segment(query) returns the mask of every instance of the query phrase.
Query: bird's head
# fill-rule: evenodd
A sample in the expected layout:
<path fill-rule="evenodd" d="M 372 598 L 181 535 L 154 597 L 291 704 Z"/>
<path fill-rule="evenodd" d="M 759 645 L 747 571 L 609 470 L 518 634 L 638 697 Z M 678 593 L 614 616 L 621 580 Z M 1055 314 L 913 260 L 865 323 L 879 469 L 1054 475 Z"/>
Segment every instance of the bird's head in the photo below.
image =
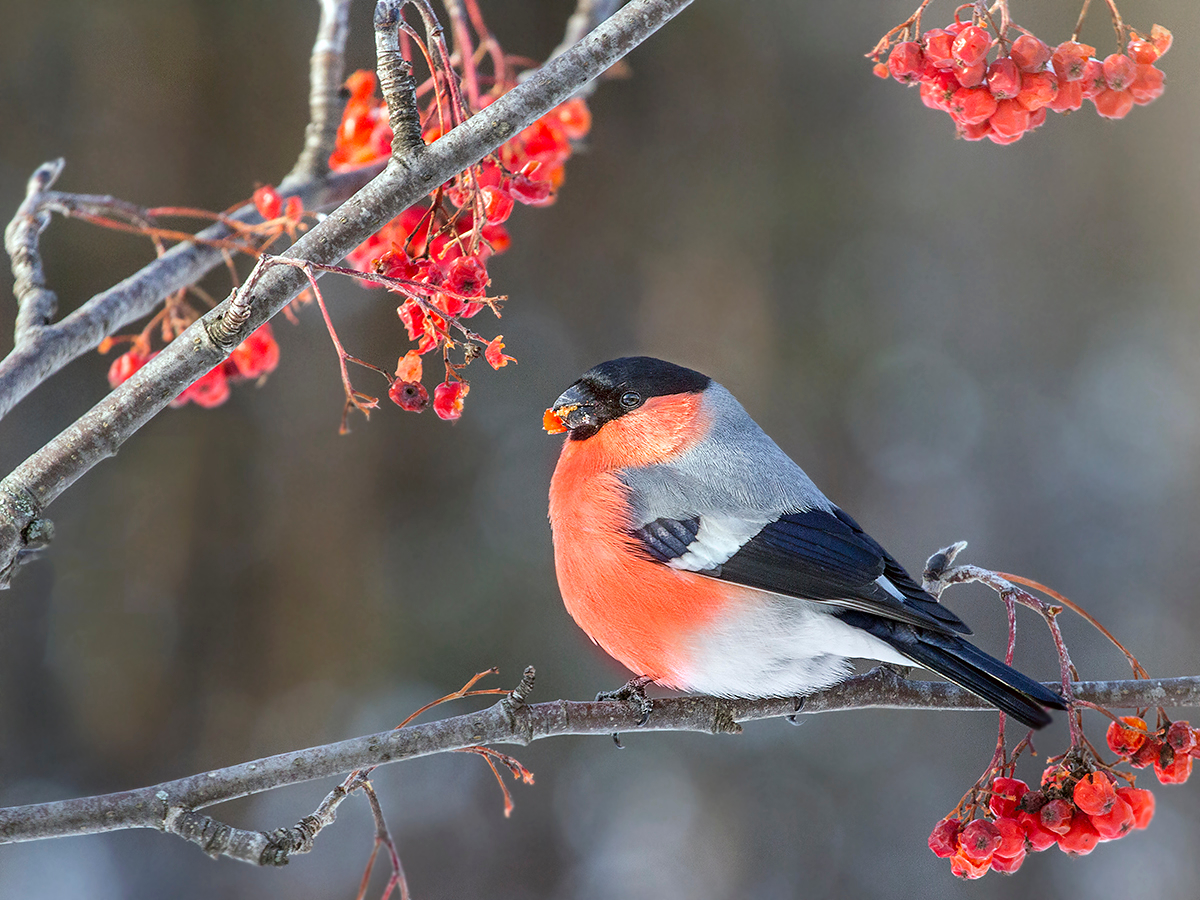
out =
<path fill-rule="evenodd" d="M 586 372 L 560 396 L 544 415 L 544 429 L 551 433 L 569 432 L 570 440 L 581 441 L 593 437 L 608 423 L 641 409 L 649 402 L 656 407 L 655 399 L 685 395 L 700 395 L 711 383 L 711 379 L 701 373 L 652 357 L 624 357 L 599 364 Z"/>

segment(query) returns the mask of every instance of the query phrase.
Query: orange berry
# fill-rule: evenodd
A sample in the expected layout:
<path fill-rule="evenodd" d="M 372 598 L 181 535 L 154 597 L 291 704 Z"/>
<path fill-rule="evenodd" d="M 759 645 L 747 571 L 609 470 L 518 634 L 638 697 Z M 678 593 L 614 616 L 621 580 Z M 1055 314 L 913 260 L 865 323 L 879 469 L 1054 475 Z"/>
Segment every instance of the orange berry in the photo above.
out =
<path fill-rule="evenodd" d="M 1054 70 L 1061 82 L 1074 82 L 1080 80 L 1083 76 L 1087 59 L 1095 52 L 1095 48 L 1087 45 L 1072 41 L 1067 41 L 1060 44 L 1053 52 L 1051 62 Z"/>
<path fill-rule="evenodd" d="M 1058 91 L 1056 95 L 1045 108 L 1058 113 L 1064 113 L 1079 110 L 1083 103 L 1082 83 L 1078 80 L 1066 82 L 1060 81 Z"/>
<path fill-rule="evenodd" d="M 964 87 L 957 90 L 950 100 L 949 112 L 956 120 L 966 125 L 977 125 L 986 121 L 997 110 L 997 101 L 987 89 L 982 87 L 976 87 L 970 88 Z"/>
<path fill-rule="evenodd" d="M 1021 90 L 1021 73 L 1010 57 L 1002 57 L 995 60 L 990 66 L 986 77 L 988 89 L 998 100 L 1014 98 Z"/>
<path fill-rule="evenodd" d="M 1156 24 L 1152 26 L 1150 38 L 1152 43 L 1158 51 L 1160 57 L 1166 54 L 1172 45 L 1173 39 L 1172 33 L 1168 29 Z"/>

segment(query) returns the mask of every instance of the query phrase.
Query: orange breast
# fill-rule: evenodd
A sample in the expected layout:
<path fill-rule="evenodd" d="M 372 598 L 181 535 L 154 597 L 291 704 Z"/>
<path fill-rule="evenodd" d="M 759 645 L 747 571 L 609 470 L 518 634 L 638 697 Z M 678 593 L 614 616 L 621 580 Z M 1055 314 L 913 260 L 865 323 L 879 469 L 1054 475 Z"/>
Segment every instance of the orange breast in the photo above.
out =
<path fill-rule="evenodd" d="M 628 496 L 614 470 L 621 467 L 662 461 L 696 443 L 708 427 L 699 414 L 698 395 L 649 399 L 640 409 L 606 424 L 597 434 L 585 441 L 566 441 L 550 486 L 550 511 L 558 583 L 568 612 L 586 633 L 607 652 L 638 675 L 646 675 L 670 686 L 680 686 L 688 665 L 689 636 L 721 613 L 727 603 L 723 583 L 676 569 L 642 557 L 629 533 Z"/>

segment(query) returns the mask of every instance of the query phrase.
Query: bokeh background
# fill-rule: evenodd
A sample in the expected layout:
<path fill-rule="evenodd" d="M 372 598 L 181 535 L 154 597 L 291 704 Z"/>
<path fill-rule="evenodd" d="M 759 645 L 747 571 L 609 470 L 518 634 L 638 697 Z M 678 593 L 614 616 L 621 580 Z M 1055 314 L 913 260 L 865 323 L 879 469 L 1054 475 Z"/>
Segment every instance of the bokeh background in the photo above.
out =
<path fill-rule="evenodd" d="M 535 663 L 538 699 L 585 698 L 626 678 L 567 618 L 557 595 L 544 500 L 559 441 L 541 433 L 540 412 L 585 368 L 618 354 L 653 353 L 694 366 L 720 379 L 809 474 L 913 570 L 945 543 L 969 539 L 968 560 L 1041 579 L 1086 605 L 1160 675 L 1200 672 L 1200 551 L 1200 133 L 1199 11 L 1190 0 L 1124 3 L 1128 22 L 1174 29 L 1166 97 L 1114 124 L 1084 110 L 1006 148 L 953 141 L 950 122 L 899 85 L 875 79 L 861 54 L 909 11 L 906 4 L 701 0 L 630 57 L 631 78 L 604 83 L 594 99 L 595 128 L 554 207 L 516 211 L 512 250 L 491 264 L 495 290 L 511 296 L 502 322 L 477 326 L 503 335 L 520 364 L 498 372 L 474 367 L 466 416 L 454 425 L 388 407 L 339 438 L 341 394 L 333 352 L 312 307 L 297 327 L 275 323 L 284 359 L 261 389 L 242 388 L 219 410 L 168 410 L 53 504 L 58 542 L 0 598 L 0 806 L 124 789 L 384 728 L 493 664 L 504 687 Z M 545 740 L 516 754 L 538 775 L 505 821 L 499 791 L 479 759 L 450 755 L 383 768 L 376 783 L 418 897 L 594 898 L 1135 896 L 1194 898 L 1200 889 L 1198 784 L 1160 789 L 1153 828 L 1074 861 L 1055 851 L 1031 857 L 1017 876 L 962 885 L 925 848 L 926 835 L 988 761 L 995 715 L 872 711 L 752 725 L 741 738 L 628 734 L 622 753 L 606 738 Z M 307 60 L 317 16 L 316 3 L 0 2 L 0 210 L 6 221 L 36 164 L 64 155 L 62 188 L 160 204 L 224 208 L 290 168 L 306 122 Z M 351 800 L 311 854 L 276 872 L 206 858 L 191 845 L 147 831 L 0 847 L 0 897 L 227 898 L 352 896 L 371 845 L 366 805 Z M 68 310 L 150 259 L 145 242 L 57 220 L 42 242 L 51 283 Z M 93 353 L 53 378 L 0 423 L 0 471 L 6 472 L 104 395 L 108 359 Z M 327 279 L 334 317 L 350 351 L 387 366 L 407 345 L 387 297 Z M 568 0 L 484 0 L 488 19 L 508 50 L 540 58 L 559 40 Z M 281 790 L 213 810 L 238 825 L 271 830 L 313 809 L 332 782 Z M 988 591 L 959 589 L 947 597 L 993 652 L 1002 649 L 1003 611 Z M 1088 677 L 1123 677 L 1123 660 L 1078 621 L 1065 620 L 1076 661 Z M 1075 4 L 1016 2 L 1016 19 L 1052 42 L 1068 37 Z M 1049 679 L 1056 671 L 1044 628 L 1024 614 L 1019 665 Z M 355 4 L 350 65 L 371 66 L 370 2 Z M 1111 53 L 1113 34 L 1098 7 L 1083 36 Z M 1061 722 L 1037 741 L 1045 754 L 1066 746 Z M 10 279 L 0 309 L 0 332 L 11 333 Z M 926 22 L 950 19 L 943 1 Z"/>

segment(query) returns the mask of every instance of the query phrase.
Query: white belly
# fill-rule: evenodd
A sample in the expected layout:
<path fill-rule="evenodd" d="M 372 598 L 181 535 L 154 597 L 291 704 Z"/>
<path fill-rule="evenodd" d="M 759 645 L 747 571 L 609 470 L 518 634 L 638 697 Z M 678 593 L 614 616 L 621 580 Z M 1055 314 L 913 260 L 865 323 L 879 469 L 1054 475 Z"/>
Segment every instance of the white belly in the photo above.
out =
<path fill-rule="evenodd" d="M 684 689 L 705 694 L 732 697 L 776 697 L 799 696 L 844 681 L 851 671 L 850 658 L 861 658 L 908 666 L 915 664 L 885 642 L 830 615 L 827 606 L 749 589 L 747 603 L 709 626 L 690 641 Z"/>

